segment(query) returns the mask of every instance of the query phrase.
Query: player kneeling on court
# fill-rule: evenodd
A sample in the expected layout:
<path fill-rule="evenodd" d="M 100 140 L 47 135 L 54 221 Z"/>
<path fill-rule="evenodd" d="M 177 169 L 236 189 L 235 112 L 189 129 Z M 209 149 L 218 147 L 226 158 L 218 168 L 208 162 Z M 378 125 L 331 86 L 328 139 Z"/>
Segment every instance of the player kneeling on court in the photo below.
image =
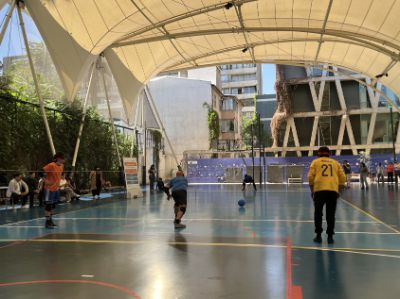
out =
<path fill-rule="evenodd" d="M 341 166 L 336 160 L 330 158 L 330 152 L 328 147 L 321 147 L 318 151 L 318 158 L 312 161 L 308 175 L 308 179 L 314 204 L 314 219 L 316 236 L 313 241 L 317 243 L 322 243 L 321 233 L 323 232 L 322 224 L 323 208 L 326 203 L 326 212 L 328 243 L 330 244 L 335 243 L 333 239 L 335 223 L 335 217 L 337 201 L 341 191 L 344 187 L 346 179 L 345 175 Z"/>
<path fill-rule="evenodd" d="M 172 197 L 175 202 L 174 207 L 175 219 L 174 221 L 175 229 L 181 229 L 187 227 L 183 223 L 182 225 L 181 220 L 186 211 L 187 203 L 187 192 L 188 182 L 184 175 L 183 171 L 178 171 L 175 178 L 172 179 L 169 183 L 169 187 L 172 192 Z"/>

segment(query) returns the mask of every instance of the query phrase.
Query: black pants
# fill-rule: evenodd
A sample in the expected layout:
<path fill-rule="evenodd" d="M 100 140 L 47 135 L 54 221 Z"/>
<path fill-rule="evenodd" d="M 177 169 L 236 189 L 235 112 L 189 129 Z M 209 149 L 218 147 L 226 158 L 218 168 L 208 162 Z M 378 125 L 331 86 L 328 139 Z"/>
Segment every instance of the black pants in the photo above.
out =
<path fill-rule="evenodd" d="M 17 204 L 19 201 L 21 197 L 21 196 L 15 193 L 12 193 L 10 197 L 10 204 L 13 205 Z"/>
<path fill-rule="evenodd" d="M 100 195 L 101 191 L 101 182 L 96 182 L 96 189 L 92 189 L 92 195 L 93 197 L 97 195 L 98 196 Z"/>
<path fill-rule="evenodd" d="M 398 177 L 400 177 L 400 171 L 396 170 L 398 171 L 395 170 L 394 174 L 394 178 L 397 185 L 398 181 Z"/>
<path fill-rule="evenodd" d="M 26 204 L 28 198 L 29 200 L 29 206 L 32 207 L 33 207 L 35 193 L 32 192 L 27 195 L 22 197 L 22 202 L 21 204 L 22 206 Z"/>
<path fill-rule="evenodd" d="M 314 206 L 315 210 L 314 213 L 315 233 L 320 234 L 323 232 L 322 224 L 323 210 L 324 205 L 326 204 L 326 214 L 327 228 L 326 233 L 329 235 L 333 235 L 335 226 L 335 217 L 337 201 L 338 194 L 334 191 L 319 191 L 314 193 Z"/>
<path fill-rule="evenodd" d="M 394 182 L 393 173 L 394 172 L 389 172 L 387 173 L 388 177 L 388 183 L 391 182 L 393 183 Z"/>

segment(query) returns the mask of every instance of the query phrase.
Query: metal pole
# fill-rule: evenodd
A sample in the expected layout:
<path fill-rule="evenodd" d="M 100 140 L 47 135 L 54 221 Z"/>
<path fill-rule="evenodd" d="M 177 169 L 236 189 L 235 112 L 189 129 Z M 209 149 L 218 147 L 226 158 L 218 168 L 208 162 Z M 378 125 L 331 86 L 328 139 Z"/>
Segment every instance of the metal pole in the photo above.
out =
<path fill-rule="evenodd" d="M 166 139 L 169 146 L 172 152 L 173 157 L 178 167 L 180 164 L 177 159 L 177 157 L 171 143 L 169 138 L 167 134 L 166 133 L 165 127 L 164 127 L 160 117 L 157 109 L 150 92 L 147 86 L 145 88 L 145 92 L 149 101 L 150 106 L 155 116 L 157 122 L 161 129 L 163 134 Z"/>
<path fill-rule="evenodd" d="M 144 129 L 144 141 L 142 144 L 142 153 L 143 157 L 142 172 L 142 186 L 145 186 L 146 184 L 146 156 L 145 152 L 146 144 L 146 131 L 144 117 L 144 96 L 143 94 L 141 101 L 141 128 Z"/>
<path fill-rule="evenodd" d="M 142 185 L 145 186 L 146 184 L 146 173 L 147 155 L 147 148 L 146 150 L 147 144 L 147 134 L 146 121 L 144 121 L 144 148 L 143 146 L 144 153 L 143 151 L 144 157 L 144 162 L 142 166 L 142 174 L 143 172 L 142 179 Z M 153 187 L 151 186 L 150 186 L 151 188 Z"/>
<path fill-rule="evenodd" d="M 114 123 L 112 116 L 109 98 L 107 89 L 105 77 L 104 72 L 105 66 L 102 64 L 101 74 L 105 93 L 106 100 L 108 109 L 110 122 L 112 127 L 112 131 L 116 148 L 118 159 L 118 165 L 121 166 L 122 166 L 122 162 L 119 151 L 118 142 L 116 133 Z"/>
<path fill-rule="evenodd" d="M 262 134 L 261 125 L 261 120 L 260 113 L 257 113 L 258 123 L 259 128 L 258 132 L 259 138 L 259 163 L 260 171 L 259 169 L 260 179 L 259 183 L 261 188 L 262 182 L 262 174 L 261 157 L 261 149 L 262 145 L 261 140 L 261 132 Z"/>
<path fill-rule="evenodd" d="M 134 132 L 137 132 L 137 124 L 139 108 L 140 99 L 138 97 L 137 100 L 135 115 L 134 124 L 133 136 L 131 148 L 130 157 L 133 157 L 133 153 L 135 142 L 137 145 L 137 133 Z M 137 148 L 138 150 L 138 147 Z"/>
<path fill-rule="evenodd" d="M 8 27 L 8 25 L 12 16 L 13 11 L 16 5 L 16 1 L 12 1 L 12 2 L 9 7 L 9 9 L 6 14 L 4 23 L 0 33 L 0 45 L 1 45 L 7 29 Z"/>
<path fill-rule="evenodd" d="M 91 86 L 95 67 L 95 65 L 93 62 L 92 66 L 87 90 L 84 101 L 83 106 L 81 121 L 78 133 L 78 135 L 75 147 L 72 163 L 72 175 L 74 174 L 75 170 L 76 162 L 79 149 L 80 145 L 80 142 L 84 126 L 85 118 L 86 117 L 87 105 L 88 100 Z"/>
<path fill-rule="evenodd" d="M 393 157 L 393 162 L 397 161 L 396 160 L 396 156 L 395 141 L 394 125 L 393 122 L 393 110 L 391 105 L 390 107 L 390 115 L 391 125 L 392 141 Z M 396 178 L 397 180 L 397 177 Z"/>
<path fill-rule="evenodd" d="M 251 146 L 252 162 L 252 175 L 254 181 L 255 178 L 254 161 L 254 135 L 253 122 L 252 120 L 251 127 Z"/>
<path fill-rule="evenodd" d="M 19 2 L 17 6 L 17 10 L 23 37 L 26 49 L 27 54 L 32 75 L 37 95 L 39 100 L 40 106 L 41 111 L 48 139 L 51 149 L 53 155 L 55 155 L 56 151 L 54 145 L 50 129 L 47 118 L 45 109 L 45 105 L 41 95 L 39 85 L 34 67 L 33 61 L 32 59 L 25 27 L 23 20 L 22 11 L 20 5 L 23 5 L 23 2 Z"/>

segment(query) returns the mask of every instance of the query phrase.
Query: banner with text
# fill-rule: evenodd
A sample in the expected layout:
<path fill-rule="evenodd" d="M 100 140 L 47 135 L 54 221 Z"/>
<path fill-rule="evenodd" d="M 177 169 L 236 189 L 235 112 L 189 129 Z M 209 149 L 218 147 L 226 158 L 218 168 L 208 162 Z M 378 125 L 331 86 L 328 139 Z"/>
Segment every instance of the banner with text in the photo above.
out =
<path fill-rule="evenodd" d="M 123 162 L 125 178 L 126 188 L 128 195 L 132 197 L 142 197 L 143 195 L 140 189 L 138 177 L 138 166 L 137 159 L 135 158 L 129 158 L 125 157 L 124 159 L 123 157 Z"/>

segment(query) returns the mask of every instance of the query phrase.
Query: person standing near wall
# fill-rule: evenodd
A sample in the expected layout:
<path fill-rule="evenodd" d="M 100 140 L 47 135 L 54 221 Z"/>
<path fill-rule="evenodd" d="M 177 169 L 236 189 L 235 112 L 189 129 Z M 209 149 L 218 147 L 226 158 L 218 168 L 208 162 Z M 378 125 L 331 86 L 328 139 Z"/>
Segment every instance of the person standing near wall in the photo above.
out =
<path fill-rule="evenodd" d="M 384 181 L 384 168 L 380 162 L 376 168 L 376 173 L 377 181 L 378 185 L 381 178 L 381 180 L 383 185 Z"/>
<path fill-rule="evenodd" d="M 346 159 L 343 163 L 343 170 L 346 176 L 346 188 L 350 188 L 351 178 L 352 174 L 351 167 L 347 160 Z"/>
<path fill-rule="evenodd" d="M 367 179 L 369 172 L 368 168 L 364 162 L 361 162 L 360 167 L 360 177 L 361 189 L 364 189 L 364 186 L 367 191 L 369 189 Z"/>
<path fill-rule="evenodd" d="M 322 223 L 323 209 L 324 205 L 326 205 L 326 212 L 328 243 L 330 244 L 334 243 L 333 234 L 334 236 L 335 218 L 337 199 L 341 193 L 339 193 L 344 187 L 346 178 L 341 165 L 335 160 L 330 158 L 330 151 L 328 147 L 321 147 L 318 151 L 318 157 L 312 161 L 308 175 L 308 179 L 312 196 L 314 203 L 314 220 L 316 237 L 314 238 L 314 242 L 321 243 L 322 241 L 321 235 L 323 231 Z"/>
<path fill-rule="evenodd" d="M 393 162 L 389 162 L 386 167 L 387 174 L 388 178 L 388 184 L 390 183 L 394 183 L 393 177 L 394 175 L 394 167 Z"/>
<path fill-rule="evenodd" d="M 395 161 L 394 168 L 394 172 L 395 182 L 397 185 L 398 181 L 398 177 L 400 177 L 400 161 Z"/>
<path fill-rule="evenodd" d="M 152 164 L 148 171 L 150 186 L 150 190 L 154 190 L 156 178 L 156 172 L 154 164 Z"/>
<path fill-rule="evenodd" d="M 56 204 L 59 200 L 60 194 L 59 190 L 60 186 L 61 176 L 64 170 L 64 157 L 62 153 L 56 153 L 53 158 L 53 162 L 50 163 L 43 167 L 45 173 L 44 186 L 44 192 L 45 214 L 46 219 L 45 226 L 46 228 L 51 229 L 57 225 L 53 221 L 52 217 Z"/>
<path fill-rule="evenodd" d="M 90 188 L 92 192 L 93 199 L 100 199 L 100 195 L 103 182 L 103 176 L 101 171 L 99 167 L 95 167 L 94 170 L 91 171 L 89 176 L 90 182 Z"/>

